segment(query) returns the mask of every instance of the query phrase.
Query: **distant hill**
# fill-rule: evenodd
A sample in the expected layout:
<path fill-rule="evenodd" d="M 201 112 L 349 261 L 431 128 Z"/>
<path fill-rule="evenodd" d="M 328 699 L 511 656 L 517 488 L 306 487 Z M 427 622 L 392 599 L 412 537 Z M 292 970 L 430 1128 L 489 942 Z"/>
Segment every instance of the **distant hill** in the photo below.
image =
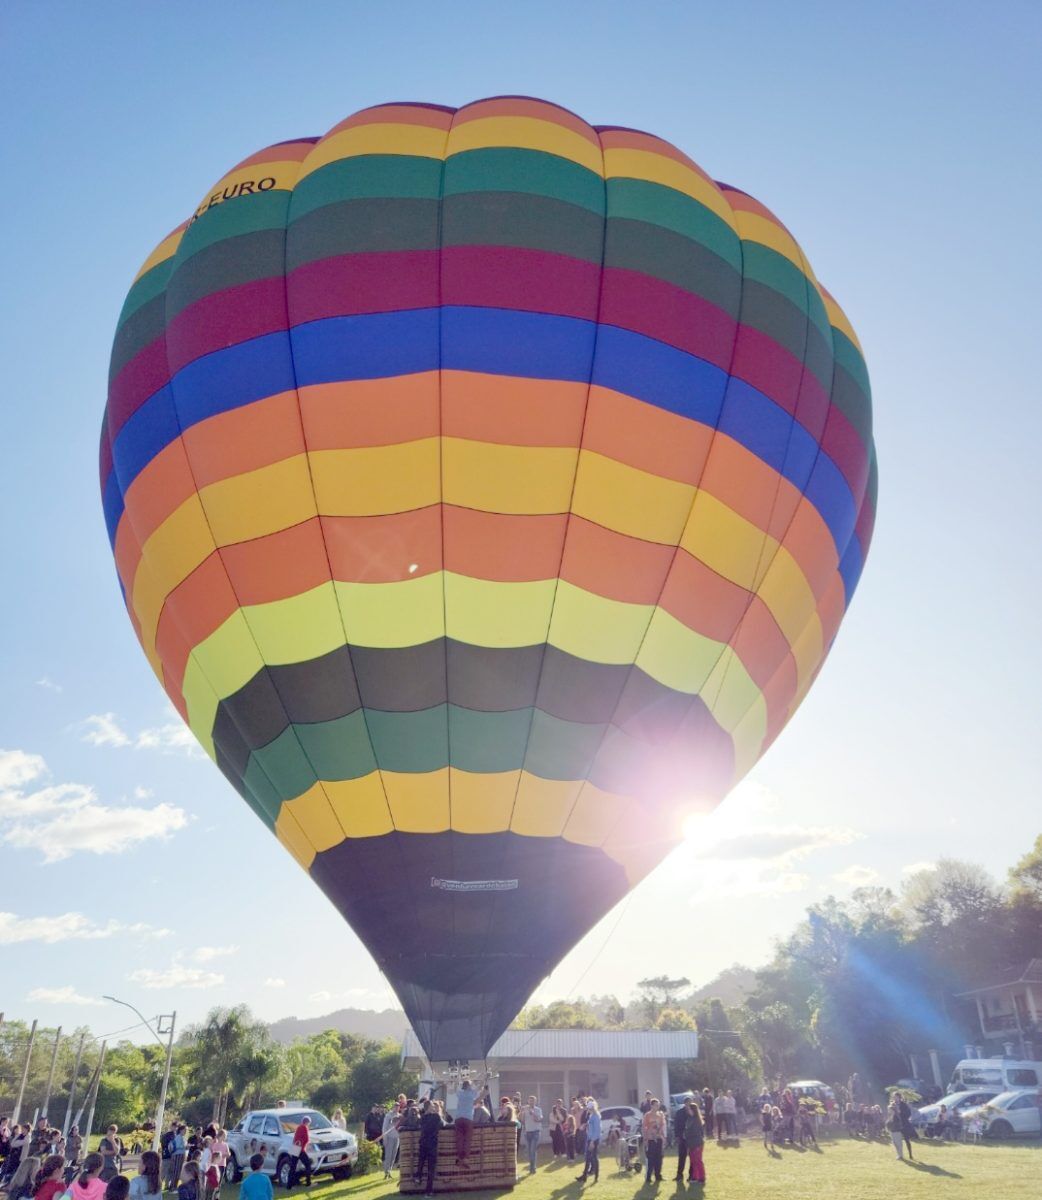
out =
<path fill-rule="evenodd" d="M 719 999 L 727 1008 L 741 1004 L 755 988 L 757 971 L 740 964 L 735 964 L 724 970 L 710 982 L 694 990 L 689 997 L 685 997 L 683 1003 L 686 1008 L 692 1008 L 699 1002 L 704 1000 Z"/>
<path fill-rule="evenodd" d="M 269 1029 L 274 1040 L 282 1044 L 288 1044 L 300 1037 L 306 1037 L 332 1029 L 345 1033 L 382 1039 L 389 1037 L 400 1043 L 407 1027 L 407 1020 L 402 1010 L 389 1008 L 380 1011 L 354 1008 L 345 1008 L 319 1017 L 303 1019 L 295 1017 L 287 1017 L 270 1024 Z"/>

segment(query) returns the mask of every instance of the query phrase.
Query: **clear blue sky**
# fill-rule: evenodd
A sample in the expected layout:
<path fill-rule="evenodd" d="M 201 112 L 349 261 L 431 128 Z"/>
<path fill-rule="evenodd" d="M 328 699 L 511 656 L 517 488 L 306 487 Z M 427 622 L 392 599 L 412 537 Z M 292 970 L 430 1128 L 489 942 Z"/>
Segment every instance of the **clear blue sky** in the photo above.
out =
<path fill-rule="evenodd" d="M 676 142 L 716 177 L 757 195 L 789 225 L 859 331 L 872 377 L 882 486 L 875 543 L 855 602 L 824 672 L 792 725 L 710 827 L 678 851 L 610 922 L 554 974 L 543 995 L 566 994 L 587 967 L 580 990 L 630 992 L 634 980 L 661 967 L 703 981 L 737 957 L 756 965 L 811 901 L 869 879 L 898 884 L 906 868 L 945 855 L 973 858 L 1000 875 L 1042 829 L 1038 716 L 1042 399 L 1038 383 L 1042 6 L 1032 0 L 846 3 L 440 3 L 66 3 L 6 4 L 0 34 L 5 204 L 1 509 L 3 544 L 0 806 L 0 915 L 0 943 L 7 1014 L 114 1029 L 122 1019 L 88 1002 L 111 990 L 143 1008 L 199 1017 L 209 1005 L 246 999 L 266 1017 L 384 1003 L 382 980 L 357 941 L 206 759 L 191 758 L 134 639 L 118 594 L 97 493 L 96 449 L 112 332 L 126 288 L 143 258 L 229 166 L 264 144 L 323 132 L 356 108 L 411 98 L 456 105 L 497 92 L 543 95 L 598 123 L 644 127 Z M 697 943 L 678 945 L 676 910 L 691 898 L 706 908 Z M 727 841 L 744 831 L 743 858 Z"/>

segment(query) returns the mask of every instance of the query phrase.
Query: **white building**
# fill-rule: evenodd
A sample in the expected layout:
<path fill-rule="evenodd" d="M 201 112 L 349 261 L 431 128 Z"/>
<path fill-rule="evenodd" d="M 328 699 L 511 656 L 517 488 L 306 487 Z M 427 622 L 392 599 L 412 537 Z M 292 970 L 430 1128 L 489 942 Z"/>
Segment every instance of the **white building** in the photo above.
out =
<path fill-rule="evenodd" d="M 536 1094 L 545 1115 L 558 1097 L 567 1101 L 580 1091 L 595 1096 L 602 1105 L 637 1104 L 646 1090 L 668 1103 L 669 1088 L 668 1061 L 695 1059 L 698 1054 L 698 1034 L 694 1031 L 606 1031 L 541 1029 L 537 1030 L 507 1030 L 493 1045 L 485 1062 L 470 1062 L 471 1078 L 480 1082 L 487 1068 L 493 1102 L 518 1090 L 524 1098 Z M 410 1029 L 403 1040 L 402 1066 L 417 1073 L 418 1079 L 446 1080 L 445 1064 L 429 1064 L 415 1035 Z"/>

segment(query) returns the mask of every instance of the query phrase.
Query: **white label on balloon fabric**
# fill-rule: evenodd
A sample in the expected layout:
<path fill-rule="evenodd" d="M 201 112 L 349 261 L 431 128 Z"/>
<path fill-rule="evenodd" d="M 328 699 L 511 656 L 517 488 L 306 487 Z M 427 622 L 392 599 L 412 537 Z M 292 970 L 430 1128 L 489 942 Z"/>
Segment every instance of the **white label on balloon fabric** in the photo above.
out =
<path fill-rule="evenodd" d="M 504 891 L 517 889 L 519 885 L 518 879 L 508 880 L 451 880 L 432 877 L 431 886 L 442 890 L 466 892 L 479 891 Z"/>

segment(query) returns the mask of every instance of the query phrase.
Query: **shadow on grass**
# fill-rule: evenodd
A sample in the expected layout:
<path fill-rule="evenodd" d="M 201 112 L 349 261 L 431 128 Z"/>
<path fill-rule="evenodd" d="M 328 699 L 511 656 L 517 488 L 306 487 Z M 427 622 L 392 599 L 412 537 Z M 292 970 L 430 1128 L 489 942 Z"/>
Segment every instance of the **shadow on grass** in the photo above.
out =
<path fill-rule="evenodd" d="M 935 1164 L 928 1164 L 916 1159 L 906 1159 L 901 1160 L 907 1165 L 918 1171 L 926 1173 L 931 1175 L 959 1179 L 963 1178 L 960 1174 L 946 1170 Z"/>

